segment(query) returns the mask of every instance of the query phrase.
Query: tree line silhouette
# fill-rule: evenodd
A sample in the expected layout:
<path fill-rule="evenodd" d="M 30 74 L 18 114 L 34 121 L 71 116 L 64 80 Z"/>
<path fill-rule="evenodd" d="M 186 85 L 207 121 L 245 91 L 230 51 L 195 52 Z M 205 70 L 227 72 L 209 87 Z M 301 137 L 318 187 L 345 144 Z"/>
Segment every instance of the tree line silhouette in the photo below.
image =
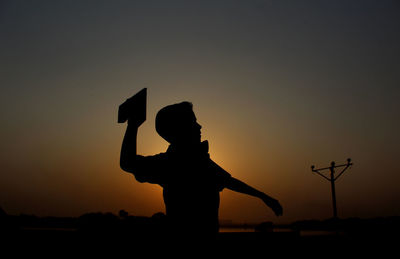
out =
<path fill-rule="evenodd" d="M 269 222 L 246 226 L 254 228 L 254 232 L 220 232 L 215 240 L 192 239 L 192 236 L 173 239 L 170 232 L 166 231 L 165 213 L 156 213 L 150 217 L 129 215 L 125 210 L 121 210 L 118 215 L 108 212 L 97 212 L 87 213 L 77 217 L 41 217 L 26 214 L 10 215 L 0 208 L 0 231 L 2 238 L 6 237 L 4 247 L 9 245 L 21 247 L 28 246 L 36 248 L 50 249 L 58 251 L 68 249 L 72 251 L 90 251 L 105 247 L 130 253 L 134 251 L 161 252 L 167 249 L 171 251 L 182 251 L 189 248 L 193 251 L 218 248 L 224 255 L 226 250 L 233 255 L 237 252 L 250 251 L 261 253 L 267 247 L 276 251 L 303 253 L 322 251 L 327 251 L 334 244 L 337 252 L 347 252 L 368 253 L 369 249 L 373 249 L 383 253 L 389 253 L 392 247 L 396 247 L 397 237 L 400 232 L 400 216 L 361 219 L 357 218 L 316 220 L 304 220 L 286 224 L 276 224 Z M 302 233 L 307 231 L 324 231 L 330 234 L 320 234 L 305 237 Z M 235 227 L 233 223 L 228 221 L 227 227 Z M 279 232 L 279 228 L 285 228 L 288 232 Z M 284 250 L 289 246 L 291 250 Z"/>
<path fill-rule="evenodd" d="M 115 232 L 138 233 L 140 234 L 152 232 L 163 232 L 165 225 L 165 214 L 161 212 L 156 213 L 150 217 L 129 215 L 125 210 L 120 210 L 118 215 L 108 212 L 96 212 L 86 213 L 78 217 L 41 217 L 33 215 L 24 214 L 16 215 L 8 215 L 0 206 L 0 228 L 2 232 L 13 231 L 33 231 L 37 230 L 52 231 L 61 231 L 74 230 L 88 233 Z M 393 216 L 389 217 L 383 217 L 360 219 L 362 218 L 352 218 L 340 219 L 332 218 L 324 220 L 302 220 L 287 224 L 274 224 L 271 222 L 262 222 L 258 224 L 237 224 L 230 222 L 220 225 L 223 227 L 236 228 L 251 228 L 256 232 L 272 232 L 278 228 L 284 228 L 296 231 L 312 230 L 319 231 L 340 231 L 355 234 L 371 233 L 376 234 L 396 234 L 400 233 L 400 216 Z"/>

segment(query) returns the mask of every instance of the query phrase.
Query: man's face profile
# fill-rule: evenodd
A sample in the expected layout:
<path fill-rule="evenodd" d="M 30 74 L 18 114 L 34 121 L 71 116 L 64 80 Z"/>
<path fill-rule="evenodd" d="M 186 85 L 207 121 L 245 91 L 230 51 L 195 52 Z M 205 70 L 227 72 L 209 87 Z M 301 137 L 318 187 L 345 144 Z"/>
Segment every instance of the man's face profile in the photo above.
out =
<path fill-rule="evenodd" d="M 201 130 L 202 126 L 197 122 L 197 119 L 193 111 L 187 111 L 189 112 L 183 114 L 185 115 L 181 117 L 179 125 L 178 124 L 176 128 L 177 130 L 176 138 L 177 142 L 181 143 L 192 144 L 199 143 L 201 140 Z"/>

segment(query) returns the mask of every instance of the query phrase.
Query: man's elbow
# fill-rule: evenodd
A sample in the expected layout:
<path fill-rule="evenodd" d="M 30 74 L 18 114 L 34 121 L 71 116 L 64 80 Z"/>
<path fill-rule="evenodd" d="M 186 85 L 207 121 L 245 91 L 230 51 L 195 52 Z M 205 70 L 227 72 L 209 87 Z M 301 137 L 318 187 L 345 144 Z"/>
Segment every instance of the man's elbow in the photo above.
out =
<path fill-rule="evenodd" d="M 120 162 L 122 163 L 120 163 L 120 167 L 123 171 L 127 172 L 130 172 L 131 171 L 130 166 L 125 163 Z"/>
<path fill-rule="evenodd" d="M 141 166 L 140 160 L 140 156 L 137 156 L 132 159 L 127 159 L 121 158 L 120 161 L 120 168 L 124 171 L 131 173 L 136 173 L 136 171 L 140 171 Z"/>
<path fill-rule="evenodd" d="M 120 162 L 120 167 L 123 171 L 131 173 L 133 173 L 134 169 L 134 164 L 136 164 L 132 161 L 128 161 L 125 159 L 121 159 Z"/>
<path fill-rule="evenodd" d="M 135 178 L 138 182 L 142 183 L 146 182 L 145 178 L 143 176 L 139 171 L 140 170 L 134 170 L 136 169 L 132 166 L 128 164 L 120 163 L 120 166 L 123 171 L 133 174 Z"/>

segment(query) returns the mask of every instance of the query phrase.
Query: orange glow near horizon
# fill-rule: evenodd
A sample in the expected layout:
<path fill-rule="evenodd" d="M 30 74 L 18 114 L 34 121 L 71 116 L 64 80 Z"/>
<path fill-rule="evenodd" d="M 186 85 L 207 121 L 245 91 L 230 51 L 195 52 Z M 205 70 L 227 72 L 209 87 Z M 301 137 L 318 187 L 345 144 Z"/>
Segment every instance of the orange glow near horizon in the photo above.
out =
<path fill-rule="evenodd" d="M 4 209 L 12 208 L 9 213 L 31 213 L 40 215 L 69 216 L 77 216 L 83 213 L 95 211 L 110 211 L 116 213 L 122 208 L 133 215 L 150 216 L 155 213 L 165 211 L 162 196 L 162 188 L 156 185 L 138 183 L 131 174 L 123 172 L 119 167 L 119 153 L 125 125 L 115 125 L 111 127 L 108 122 L 103 122 L 111 131 L 94 132 L 91 138 L 84 139 L 77 136 L 64 136 L 63 132 L 53 136 L 53 141 L 45 142 L 46 136 L 32 140 L 20 154 L 26 159 L 21 165 L 11 164 L 12 158 L 4 164 L 11 175 L 8 180 L 2 182 L 2 190 L 10 193 L 8 202 L 3 202 Z M 209 140 L 211 158 L 233 176 L 262 191 L 279 199 L 284 206 L 285 216 L 277 219 L 270 210 L 260 201 L 254 198 L 224 190 L 221 194 L 220 218 L 233 220 L 239 222 L 253 222 L 269 220 L 286 222 L 296 219 L 299 212 L 308 207 L 314 210 L 312 214 L 321 217 L 329 217 L 331 208 L 329 185 L 311 173 L 309 169 L 310 164 L 322 165 L 327 162 L 324 154 L 301 152 L 304 147 L 298 146 L 283 134 L 275 131 L 274 122 L 269 120 L 268 125 L 258 124 L 259 128 L 248 129 L 249 125 L 238 125 L 236 121 L 217 111 L 209 113 L 200 105 L 194 104 L 194 109 L 198 116 L 199 123 L 203 126 L 202 131 L 203 140 Z M 368 188 L 354 188 L 356 180 L 361 172 L 374 169 L 362 166 L 371 156 L 353 158 L 356 164 L 345 176 L 346 180 L 338 184 L 338 205 L 341 213 L 364 213 L 362 209 L 355 210 L 350 207 L 360 202 L 356 197 L 369 197 L 372 203 L 377 203 L 381 196 L 372 197 Z M 151 155 L 165 151 L 169 144 L 155 133 L 153 121 L 155 114 L 151 113 L 147 122 L 140 128 L 138 136 L 138 154 Z M 34 170 L 35 174 L 20 179 L 28 170 Z M 395 170 L 395 164 L 388 164 L 388 169 Z M 341 153 L 339 149 L 334 157 L 341 158 Z M 387 159 L 382 156 L 377 164 Z M 25 209 L 12 209 L 13 206 Z M 263 135 L 263 129 L 269 133 Z M 388 185 L 388 189 L 397 187 Z M 22 202 L 19 197 L 24 197 Z"/>

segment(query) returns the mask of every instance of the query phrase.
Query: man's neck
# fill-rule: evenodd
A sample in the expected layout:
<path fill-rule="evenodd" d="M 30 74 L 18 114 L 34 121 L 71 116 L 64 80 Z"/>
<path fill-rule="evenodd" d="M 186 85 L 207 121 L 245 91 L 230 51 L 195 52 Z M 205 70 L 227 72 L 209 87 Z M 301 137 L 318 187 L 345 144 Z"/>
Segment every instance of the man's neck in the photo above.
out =
<path fill-rule="evenodd" d="M 168 149 L 168 150 L 173 151 L 184 151 L 182 152 L 189 151 L 187 152 L 194 151 L 199 151 L 203 152 L 208 153 L 208 140 L 201 142 L 189 142 L 175 143 L 171 143 L 169 148 Z"/>

